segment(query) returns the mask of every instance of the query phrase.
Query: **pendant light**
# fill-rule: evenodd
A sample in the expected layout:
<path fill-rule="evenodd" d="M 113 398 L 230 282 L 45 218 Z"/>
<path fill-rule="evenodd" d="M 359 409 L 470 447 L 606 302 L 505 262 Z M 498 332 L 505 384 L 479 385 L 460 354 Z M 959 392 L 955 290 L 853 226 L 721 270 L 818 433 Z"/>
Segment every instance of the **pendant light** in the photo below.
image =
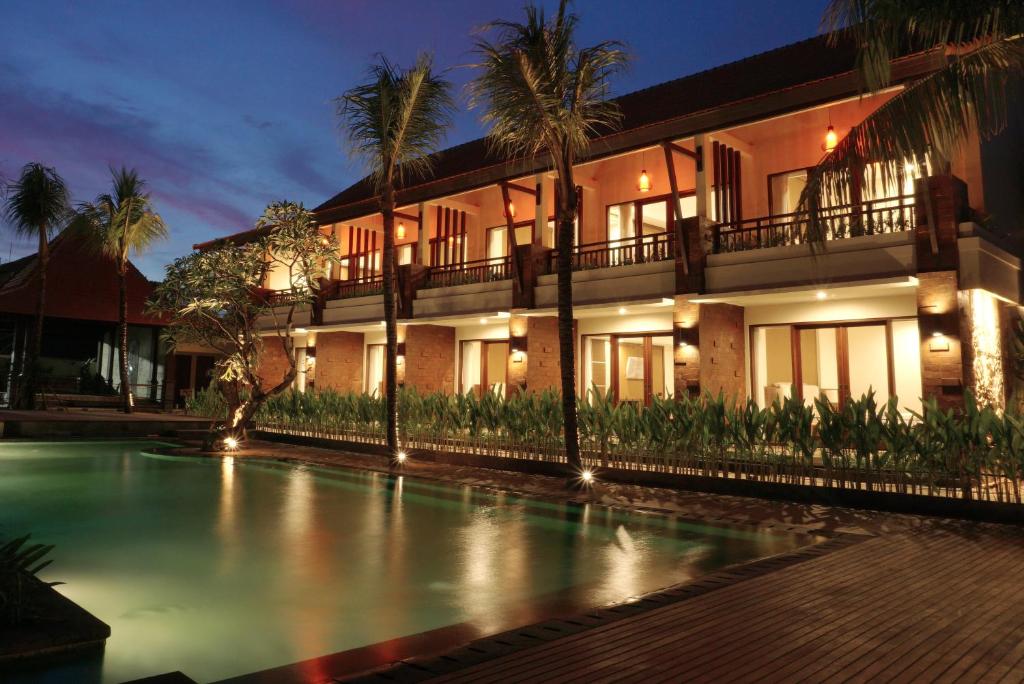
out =
<path fill-rule="evenodd" d="M 829 121 L 823 145 L 822 146 L 822 150 L 826 152 L 830 152 L 834 150 L 838 142 L 838 136 L 831 122 L 830 113 L 829 115 Z"/>
<path fill-rule="evenodd" d="M 396 237 L 400 240 L 405 239 L 406 235 L 406 230 L 404 222 L 399 222 L 396 232 Z"/>
<path fill-rule="evenodd" d="M 642 193 L 646 193 L 650 191 L 652 187 L 651 181 L 645 169 L 646 149 L 643 153 L 642 164 L 642 169 L 638 180 L 637 189 Z"/>

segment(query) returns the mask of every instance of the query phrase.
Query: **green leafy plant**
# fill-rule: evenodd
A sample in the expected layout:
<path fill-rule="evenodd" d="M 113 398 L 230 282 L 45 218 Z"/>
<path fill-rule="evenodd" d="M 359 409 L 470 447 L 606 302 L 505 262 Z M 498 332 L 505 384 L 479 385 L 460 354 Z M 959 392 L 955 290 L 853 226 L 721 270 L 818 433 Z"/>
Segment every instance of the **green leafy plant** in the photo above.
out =
<path fill-rule="evenodd" d="M 33 616 L 30 599 L 32 584 L 39 582 L 38 573 L 51 563 L 51 559 L 45 559 L 54 547 L 50 545 L 30 543 L 30 534 L 6 542 L 0 548 L 0 624 L 11 626 L 18 626 Z M 57 586 L 61 582 L 47 582 L 47 586 Z"/>

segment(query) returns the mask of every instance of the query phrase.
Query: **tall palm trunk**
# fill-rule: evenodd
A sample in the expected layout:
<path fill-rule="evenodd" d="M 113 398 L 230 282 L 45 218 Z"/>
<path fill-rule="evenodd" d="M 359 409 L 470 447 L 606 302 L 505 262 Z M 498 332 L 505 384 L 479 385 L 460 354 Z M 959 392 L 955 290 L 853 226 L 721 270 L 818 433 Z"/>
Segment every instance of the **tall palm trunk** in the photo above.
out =
<path fill-rule="evenodd" d="M 31 409 L 35 407 L 34 398 L 36 393 L 45 315 L 46 294 L 49 253 L 47 236 L 48 232 L 46 224 L 41 224 L 39 228 L 39 248 L 38 252 L 39 282 L 35 316 L 32 335 L 27 350 L 27 358 L 22 369 L 22 381 L 19 389 L 18 408 L 24 408 Z"/>
<path fill-rule="evenodd" d="M 131 414 L 133 409 L 132 402 L 128 356 L 128 308 L 127 285 L 127 260 L 123 259 L 119 263 L 118 271 L 119 281 L 119 337 L 120 377 L 122 401 L 122 409 L 124 413 Z"/>
<path fill-rule="evenodd" d="M 564 416 L 564 438 L 569 477 L 574 481 L 582 469 L 578 436 L 578 423 L 575 380 L 574 319 L 572 297 L 572 252 L 574 225 L 574 209 L 576 205 L 576 191 L 571 177 L 567 179 L 560 178 L 561 185 L 557 210 L 558 232 L 557 289 L 558 330 L 559 342 L 562 404 Z"/>
<path fill-rule="evenodd" d="M 397 321 L 394 258 L 394 222 L 395 200 L 393 183 L 389 181 L 385 186 L 382 196 L 382 212 L 384 231 L 384 239 L 382 261 L 383 291 L 385 314 L 386 340 L 385 386 L 386 404 L 386 443 L 392 469 L 400 464 L 398 458 L 398 438 L 397 421 L 398 417 L 396 371 L 397 367 Z"/>

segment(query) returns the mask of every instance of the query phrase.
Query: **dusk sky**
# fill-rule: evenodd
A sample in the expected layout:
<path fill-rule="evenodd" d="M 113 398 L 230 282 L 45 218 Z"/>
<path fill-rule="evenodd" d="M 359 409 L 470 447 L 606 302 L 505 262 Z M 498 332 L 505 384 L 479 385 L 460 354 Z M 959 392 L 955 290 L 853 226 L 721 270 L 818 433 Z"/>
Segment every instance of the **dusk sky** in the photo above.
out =
<path fill-rule="evenodd" d="M 522 0 L 456 0 L 426 1 L 305 0 L 65 2 L 7 0 L 0 43 L 0 173 L 9 180 L 30 160 L 54 166 L 68 183 L 77 203 L 108 189 L 110 165 L 135 167 L 149 183 L 156 206 L 170 228 L 171 238 L 135 261 L 149 278 L 160 279 L 166 262 L 189 251 L 193 243 L 249 228 L 267 203 L 276 199 L 302 200 L 310 209 L 363 175 L 359 162 L 347 159 L 332 99 L 364 78 L 368 65 L 379 52 L 407 66 L 419 51 L 433 51 L 440 67 L 457 67 L 472 61 L 473 29 L 495 18 L 520 19 Z M 614 38 L 627 43 L 632 67 L 613 84 L 618 95 L 817 34 L 824 0 L 611 1 L 577 0 L 575 10 L 582 15 L 581 44 Z M 457 144 L 484 134 L 477 114 L 462 107 L 446 144 Z M 28 242 L 19 242 L 5 225 L 0 250 L 0 261 L 35 251 Z M 449 76 L 460 89 L 472 74 L 468 69 L 454 69 Z"/>

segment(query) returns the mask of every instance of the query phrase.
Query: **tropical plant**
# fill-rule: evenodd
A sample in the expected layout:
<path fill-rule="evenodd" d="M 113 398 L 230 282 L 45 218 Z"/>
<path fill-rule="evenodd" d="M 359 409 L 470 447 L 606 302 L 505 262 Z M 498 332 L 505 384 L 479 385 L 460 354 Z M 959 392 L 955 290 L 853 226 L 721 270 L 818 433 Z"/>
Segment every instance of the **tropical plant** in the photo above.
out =
<path fill-rule="evenodd" d="M 891 60 L 907 47 L 940 50 L 946 59 L 942 68 L 910 84 L 850 130 L 810 173 L 801 203 L 811 211 L 813 228 L 821 228 L 814 218 L 825 197 L 849 198 L 849 192 L 868 170 L 879 175 L 883 183 L 903 183 L 907 162 L 931 160 L 933 167 L 946 165 L 973 130 L 987 139 L 1006 127 L 1008 101 L 1015 92 L 1024 69 L 1024 5 L 1014 0 L 830 0 L 822 23 L 833 40 L 852 39 L 860 48 L 858 66 L 866 92 L 876 92 L 892 84 Z"/>
<path fill-rule="evenodd" d="M 117 171 L 111 167 L 112 193 L 99 195 L 93 202 L 80 204 L 73 226 L 86 231 L 90 238 L 103 253 L 114 260 L 119 280 L 119 313 L 118 346 L 122 411 L 130 414 L 134 407 L 128 352 L 128 285 L 129 255 L 140 255 L 155 242 L 167 238 L 167 232 L 164 222 L 153 210 L 146 184 L 135 171 L 123 167 Z"/>
<path fill-rule="evenodd" d="M 320 234 L 314 215 L 300 204 L 283 201 L 270 204 L 256 224 L 258 238 L 241 245 L 226 241 L 178 259 L 167 267 L 164 280 L 155 287 L 146 310 L 168 317 L 167 340 L 170 344 L 195 343 L 215 349 L 220 355 L 213 374 L 224 395 L 227 412 L 219 416 L 208 445 L 221 444 L 220 437 L 242 438 L 253 416 L 268 398 L 289 389 L 298 373 L 294 339 L 296 313 L 308 310 L 328 263 L 336 260 L 337 243 L 333 236 Z M 288 362 L 284 375 L 277 383 L 267 385 L 259 371 L 266 344 L 264 334 Z M 269 293 L 263 286 L 270 271 L 284 275 L 291 286 L 284 292 Z"/>
<path fill-rule="evenodd" d="M 54 549 L 52 545 L 29 543 L 30 534 L 8 541 L 0 546 L 0 625 L 17 626 L 29 617 L 29 599 L 33 583 L 41 581 L 36 578 L 38 573 L 50 564 L 53 560 L 44 558 Z M 48 587 L 62 584 L 59 582 L 48 582 Z"/>
<path fill-rule="evenodd" d="M 64 228 L 72 215 L 69 191 L 64 181 L 53 168 L 35 162 L 24 165 L 18 180 L 8 184 L 3 214 L 6 220 L 19 235 L 38 238 L 37 269 L 38 286 L 34 323 L 23 360 L 17 353 L 13 360 L 12 377 L 17 378 L 20 370 L 20 381 L 12 385 L 11 406 L 15 408 L 33 408 L 41 349 L 45 314 L 47 275 L 49 260 L 49 239 Z"/>
<path fill-rule="evenodd" d="M 383 244 L 382 267 L 386 342 L 385 365 L 385 393 L 387 405 L 387 444 L 393 468 L 399 465 L 397 378 L 397 310 L 395 272 L 395 244 L 394 214 L 396 207 L 396 188 L 410 178 L 426 176 L 432 168 L 432 153 L 437 150 L 450 123 L 454 107 L 448 81 L 434 71 L 431 56 L 422 54 L 413 67 L 403 70 L 382 59 L 381 63 L 372 67 L 368 81 L 345 92 L 337 101 L 341 124 L 354 152 L 364 160 L 378 196 L 383 220 Z"/>
<path fill-rule="evenodd" d="M 814 486 L 1021 503 L 1024 480 L 1024 417 L 1013 411 L 999 412 L 967 396 L 964 411 L 941 410 L 933 398 L 925 402 L 919 414 L 900 409 L 896 396 L 879 406 L 873 393 L 845 400 L 839 408 L 821 398 L 812 406 L 792 396 L 761 409 L 752 399 L 738 404 L 723 396 L 653 398 L 647 407 L 631 402 L 615 404 L 594 389 L 580 408 L 581 455 L 588 467 L 634 469 Z M 565 463 L 561 398 L 556 392 L 519 393 L 507 398 L 495 392 L 451 396 L 439 393 L 424 395 L 405 387 L 398 394 L 402 423 L 402 439 L 415 448 Z M 285 392 L 266 401 L 255 421 L 265 431 L 377 445 L 385 442 L 386 407 L 382 397 L 320 389 L 314 392 Z M 216 397 L 198 397 L 195 406 L 217 411 Z"/>
<path fill-rule="evenodd" d="M 582 471 L 579 444 L 573 337 L 572 277 L 572 252 L 579 197 L 572 166 L 587 153 L 593 134 L 616 127 L 621 119 L 617 106 L 608 99 L 610 77 L 624 66 L 627 57 L 618 42 L 610 41 L 583 48 L 576 46 L 577 15 L 567 11 L 567 0 L 562 0 L 555 18 L 548 20 L 537 6 L 527 5 L 525 23 L 495 21 L 484 28 L 497 33 L 494 42 L 483 38 L 476 45 L 478 77 L 470 84 L 471 105 L 483 108 L 482 122 L 491 127 L 487 136 L 493 149 L 506 157 L 546 155 L 556 173 L 557 273 L 557 296 L 562 408 L 566 454 L 571 482 Z"/>

